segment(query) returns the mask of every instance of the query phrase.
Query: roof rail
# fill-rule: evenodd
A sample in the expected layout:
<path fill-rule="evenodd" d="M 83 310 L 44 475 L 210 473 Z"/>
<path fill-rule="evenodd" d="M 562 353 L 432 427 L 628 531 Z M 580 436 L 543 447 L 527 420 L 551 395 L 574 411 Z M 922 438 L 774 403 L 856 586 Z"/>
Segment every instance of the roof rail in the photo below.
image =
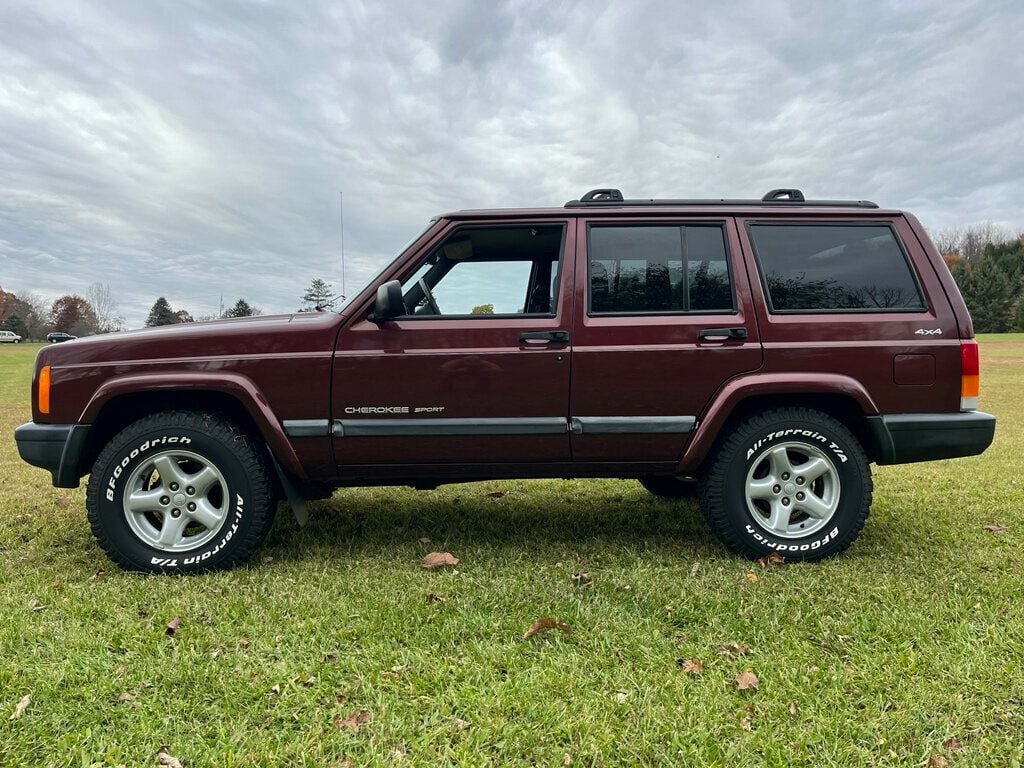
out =
<path fill-rule="evenodd" d="M 759 199 L 625 199 L 620 190 L 612 188 L 590 190 L 578 200 L 572 200 L 565 203 L 565 208 L 596 207 L 683 206 L 759 206 L 784 207 L 788 206 L 805 207 L 847 207 L 877 209 L 879 204 L 865 200 L 807 200 L 799 189 L 773 189 Z"/>

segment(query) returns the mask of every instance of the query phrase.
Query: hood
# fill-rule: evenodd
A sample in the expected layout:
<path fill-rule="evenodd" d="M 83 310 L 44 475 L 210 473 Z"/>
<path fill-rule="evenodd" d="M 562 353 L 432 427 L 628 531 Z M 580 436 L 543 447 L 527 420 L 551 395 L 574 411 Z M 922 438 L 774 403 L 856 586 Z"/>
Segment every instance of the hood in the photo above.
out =
<path fill-rule="evenodd" d="M 178 324 L 85 337 L 44 348 L 39 353 L 38 364 L 59 367 L 69 365 L 202 358 L 239 357 L 308 352 L 333 348 L 333 341 L 343 317 L 333 312 L 311 312 L 277 315 L 268 315 Z"/>

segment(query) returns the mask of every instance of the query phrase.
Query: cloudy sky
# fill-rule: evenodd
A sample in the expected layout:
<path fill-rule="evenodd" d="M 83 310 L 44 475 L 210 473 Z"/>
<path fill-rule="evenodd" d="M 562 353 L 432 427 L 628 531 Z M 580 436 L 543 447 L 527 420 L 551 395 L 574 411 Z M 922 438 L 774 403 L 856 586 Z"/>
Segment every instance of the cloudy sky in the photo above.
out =
<path fill-rule="evenodd" d="M 292 311 L 309 279 L 320 275 L 340 286 L 339 190 L 344 190 L 347 288 L 352 291 L 439 212 L 461 207 L 557 205 L 595 186 L 618 186 L 631 196 L 753 196 L 773 187 L 797 186 L 817 197 L 864 197 L 913 211 L 932 229 L 991 220 L 1016 231 L 1024 228 L 1024 2 L 639 2 L 287 2 L 66 2 L 5 0 L 0 9 L 0 286 L 52 298 L 102 280 L 111 285 L 129 325 L 139 325 L 158 294 L 199 317 L 242 296 L 265 311 Z"/>

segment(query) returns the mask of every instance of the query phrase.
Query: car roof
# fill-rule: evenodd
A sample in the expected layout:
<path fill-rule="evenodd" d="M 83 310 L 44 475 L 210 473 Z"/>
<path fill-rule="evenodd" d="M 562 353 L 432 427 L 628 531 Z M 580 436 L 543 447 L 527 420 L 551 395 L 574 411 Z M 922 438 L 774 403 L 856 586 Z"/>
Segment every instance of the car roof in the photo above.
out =
<path fill-rule="evenodd" d="M 589 191 L 576 200 L 571 200 L 562 207 L 489 209 L 468 209 L 446 213 L 441 217 L 448 219 L 495 218 L 535 218 L 577 216 L 583 211 L 587 216 L 690 215 L 760 215 L 771 214 L 820 216 L 824 211 L 829 214 L 887 216 L 901 215 L 900 211 L 880 209 L 876 203 L 866 200 L 807 199 L 801 190 L 793 188 L 772 189 L 759 199 L 658 199 L 652 198 L 626 199 L 617 188 L 603 188 Z"/>

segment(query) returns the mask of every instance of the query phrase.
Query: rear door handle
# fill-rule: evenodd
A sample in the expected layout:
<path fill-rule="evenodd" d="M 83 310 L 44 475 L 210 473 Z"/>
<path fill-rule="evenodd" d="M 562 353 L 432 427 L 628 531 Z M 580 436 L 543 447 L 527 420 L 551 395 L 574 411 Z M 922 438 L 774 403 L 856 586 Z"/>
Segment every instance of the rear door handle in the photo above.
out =
<path fill-rule="evenodd" d="M 550 332 L 524 332 L 519 335 L 519 343 L 529 346 L 540 346 L 550 344 L 568 344 L 570 337 L 568 331 L 554 331 Z"/>
<path fill-rule="evenodd" d="M 734 327 L 730 328 L 715 328 L 703 329 L 698 332 L 698 339 L 712 341 L 743 340 L 747 338 L 748 333 L 746 327 Z"/>

